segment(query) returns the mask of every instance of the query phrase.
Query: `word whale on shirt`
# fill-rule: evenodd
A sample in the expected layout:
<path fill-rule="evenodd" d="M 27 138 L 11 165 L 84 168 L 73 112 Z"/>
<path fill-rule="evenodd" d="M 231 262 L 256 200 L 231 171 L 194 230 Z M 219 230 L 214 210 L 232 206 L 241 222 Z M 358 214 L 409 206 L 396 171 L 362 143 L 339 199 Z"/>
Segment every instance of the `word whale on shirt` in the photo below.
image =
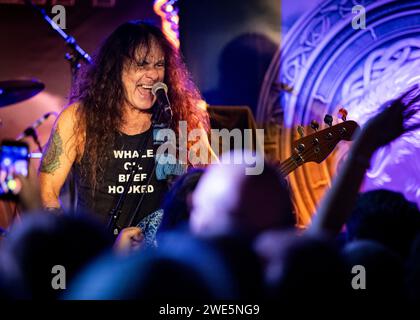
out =
<path fill-rule="evenodd" d="M 142 155 L 136 150 L 113 150 L 114 154 L 114 157 L 120 159 L 124 159 L 143 158 L 150 158 L 154 157 L 153 153 L 153 149 L 147 149 L 146 152 L 147 153 Z"/>

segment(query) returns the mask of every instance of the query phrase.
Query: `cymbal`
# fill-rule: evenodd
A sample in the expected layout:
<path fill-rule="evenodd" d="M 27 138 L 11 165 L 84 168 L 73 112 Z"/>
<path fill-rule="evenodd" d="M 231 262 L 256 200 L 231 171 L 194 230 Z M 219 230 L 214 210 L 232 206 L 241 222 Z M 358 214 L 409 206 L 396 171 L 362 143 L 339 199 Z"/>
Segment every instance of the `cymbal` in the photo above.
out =
<path fill-rule="evenodd" d="M 45 88 L 44 84 L 36 80 L 8 80 L 6 81 L 0 81 L 0 107 L 2 107 L 22 101 L 30 98 L 35 95 L 41 91 Z"/>

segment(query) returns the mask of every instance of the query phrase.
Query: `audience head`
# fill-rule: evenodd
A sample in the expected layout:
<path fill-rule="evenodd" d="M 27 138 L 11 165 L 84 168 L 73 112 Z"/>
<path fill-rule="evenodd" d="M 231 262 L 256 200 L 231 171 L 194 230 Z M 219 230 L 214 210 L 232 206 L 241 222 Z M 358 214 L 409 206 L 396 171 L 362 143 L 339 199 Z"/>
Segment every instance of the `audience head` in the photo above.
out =
<path fill-rule="evenodd" d="M 63 266 L 65 270 L 66 285 L 71 282 L 75 274 L 95 257 L 111 247 L 113 240 L 105 231 L 101 225 L 84 216 L 56 215 L 46 212 L 42 212 L 24 216 L 21 222 L 15 224 L 4 243 L 3 251 L 12 266 L 19 270 L 27 298 L 53 299 L 58 297 L 62 290 L 56 290 L 52 288 L 52 280 L 58 271 L 53 271 L 53 266 Z"/>
<path fill-rule="evenodd" d="M 264 276 L 262 267 L 260 262 L 258 256 L 253 249 L 253 242 L 246 238 L 241 237 L 237 235 L 223 235 L 225 236 L 210 237 L 204 238 L 220 255 L 229 271 L 230 281 L 234 289 L 235 297 L 239 299 L 260 299 L 264 293 Z"/>
<path fill-rule="evenodd" d="M 387 302 L 395 302 L 400 301 L 403 296 L 403 261 L 401 257 L 385 246 L 377 242 L 370 240 L 360 240 L 348 243 L 344 248 L 343 252 L 348 268 L 349 275 L 355 266 L 360 266 L 364 268 L 365 286 L 363 290 L 352 290 L 354 302 L 359 302 L 374 303 L 378 302 L 382 303 Z"/>
<path fill-rule="evenodd" d="M 190 228 L 195 235 L 212 236 L 232 233 L 241 233 L 252 237 L 265 230 L 272 229 L 292 228 L 295 224 L 295 217 L 292 210 L 292 205 L 286 181 L 280 176 L 275 167 L 265 162 L 260 157 L 256 157 L 255 166 L 262 165 L 264 170 L 259 174 L 250 174 L 250 166 L 243 161 L 239 164 L 230 162 L 238 156 L 239 151 L 229 154 L 224 154 L 221 163 L 210 167 L 206 171 L 193 194 L 193 207 L 190 220 Z M 253 159 L 245 151 L 243 155 L 239 154 L 242 159 Z"/>
<path fill-rule="evenodd" d="M 289 305 L 294 306 L 303 301 L 308 304 L 335 300 L 339 299 L 343 301 L 347 298 L 347 293 L 349 286 L 344 260 L 336 247 L 329 240 L 319 237 L 304 235 L 299 235 L 293 232 L 277 232 L 265 232 L 256 239 L 255 248 L 265 266 L 265 277 L 267 288 L 267 297 L 280 301 L 284 306 Z"/>
<path fill-rule="evenodd" d="M 420 233 L 413 242 L 409 258 L 407 264 L 405 287 L 407 294 L 408 301 L 414 305 L 420 304 Z"/>
<path fill-rule="evenodd" d="M 348 240 L 352 241 L 358 239 L 370 239 L 378 242 L 393 250 L 405 259 L 408 255 L 413 241 L 420 230 L 420 213 L 416 204 L 406 200 L 404 196 L 400 193 L 387 190 L 375 190 L 360 194 L 347 225 Z"/>
<path fill-rule="evenodd" d="M 189 234 L 172 231 L 163 234 L 157 249 L 141 251 L 133 255 L 122 257 L 111 256 L 102 258 L 92 265 L 79 276 L 65 296 L 66 299 L 97 299 L 101 300 L 142 299 L 192 300 L 227 299 L 235 298 L 234 291 L 231 282 L 231 276 L 217 252 L 208 244 L 203 241 L 193 238 Z"/>
<path fill-rule="evenodd" d="M 204 169 L 198 168 L 193 168 L 176 180 L 165 196 L 162 207 L 164 212 L 163 218 L 158 230 L 160 232 L 176 229 L 184 226 L 188 227 L 188 223 L 190 215 L 191 209 L 192 194 L 204 172 Z"/>

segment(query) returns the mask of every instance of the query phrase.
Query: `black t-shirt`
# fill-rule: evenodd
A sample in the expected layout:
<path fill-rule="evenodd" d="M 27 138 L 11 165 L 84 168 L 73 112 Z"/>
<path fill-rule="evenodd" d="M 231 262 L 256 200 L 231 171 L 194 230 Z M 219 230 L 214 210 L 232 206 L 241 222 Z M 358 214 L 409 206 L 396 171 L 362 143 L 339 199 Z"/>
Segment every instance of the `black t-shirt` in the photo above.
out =
<path fill-rule="evenodd" d="M 147 183 L 154 166 L 156 148 L 153 144 L 153 139 L 150 134 L 151 128 L 143 133 L 135 135 L 128 135 L 121 133 L 117 135 L 114 146 L 109 148 L 107 158 L 109 159 L 106 165 L 102 182 L 98 184 L 94 195 L 92 195 L 92 190 L 91 183 L 82 177 L 81 172 L 81 166 L 88 164 L 89 158 L 85 155 L 83 156 L 80 164 L 75 165 L 77 195 L 77 209 L 83 212 L 91 212 L 97 215 L 106 222 L 108 221 L 110 212 L 115 206 L 121 194 L 123 193 L 125 185 L 133 165 L 137 164 L 139 169 L 130 188 L 125 201 L 122 206 L 121 214 L 116 225 L 120 228 L 128 227 L 132 215 L 143 193 L 144 198 L 137 216 L 132 225 L 137 225 L 143 218 L 157 210 L 160 206 L 164 195 L 167 190 L 168 186 L 167 180 L 158 180 L 154 173 L 149 184 Z M 144 145 L 147 139 L 146 147 L 141 150 Z"/>

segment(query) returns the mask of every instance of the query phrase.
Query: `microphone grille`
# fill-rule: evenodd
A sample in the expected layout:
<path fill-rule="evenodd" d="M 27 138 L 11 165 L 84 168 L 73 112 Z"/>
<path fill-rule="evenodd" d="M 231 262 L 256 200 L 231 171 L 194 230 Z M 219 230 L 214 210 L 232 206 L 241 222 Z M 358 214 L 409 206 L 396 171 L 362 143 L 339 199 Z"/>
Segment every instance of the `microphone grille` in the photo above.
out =
<path fill-rule="evenodd" d="M 156 95 L 156 92 L 161 89 L 163 89 L 165 92 L 166 93 L 168 92 L 168 88 L 166 84 L 162 82 L 158 82 L 153 85 L 151 90 L 153 95 Z"/>

